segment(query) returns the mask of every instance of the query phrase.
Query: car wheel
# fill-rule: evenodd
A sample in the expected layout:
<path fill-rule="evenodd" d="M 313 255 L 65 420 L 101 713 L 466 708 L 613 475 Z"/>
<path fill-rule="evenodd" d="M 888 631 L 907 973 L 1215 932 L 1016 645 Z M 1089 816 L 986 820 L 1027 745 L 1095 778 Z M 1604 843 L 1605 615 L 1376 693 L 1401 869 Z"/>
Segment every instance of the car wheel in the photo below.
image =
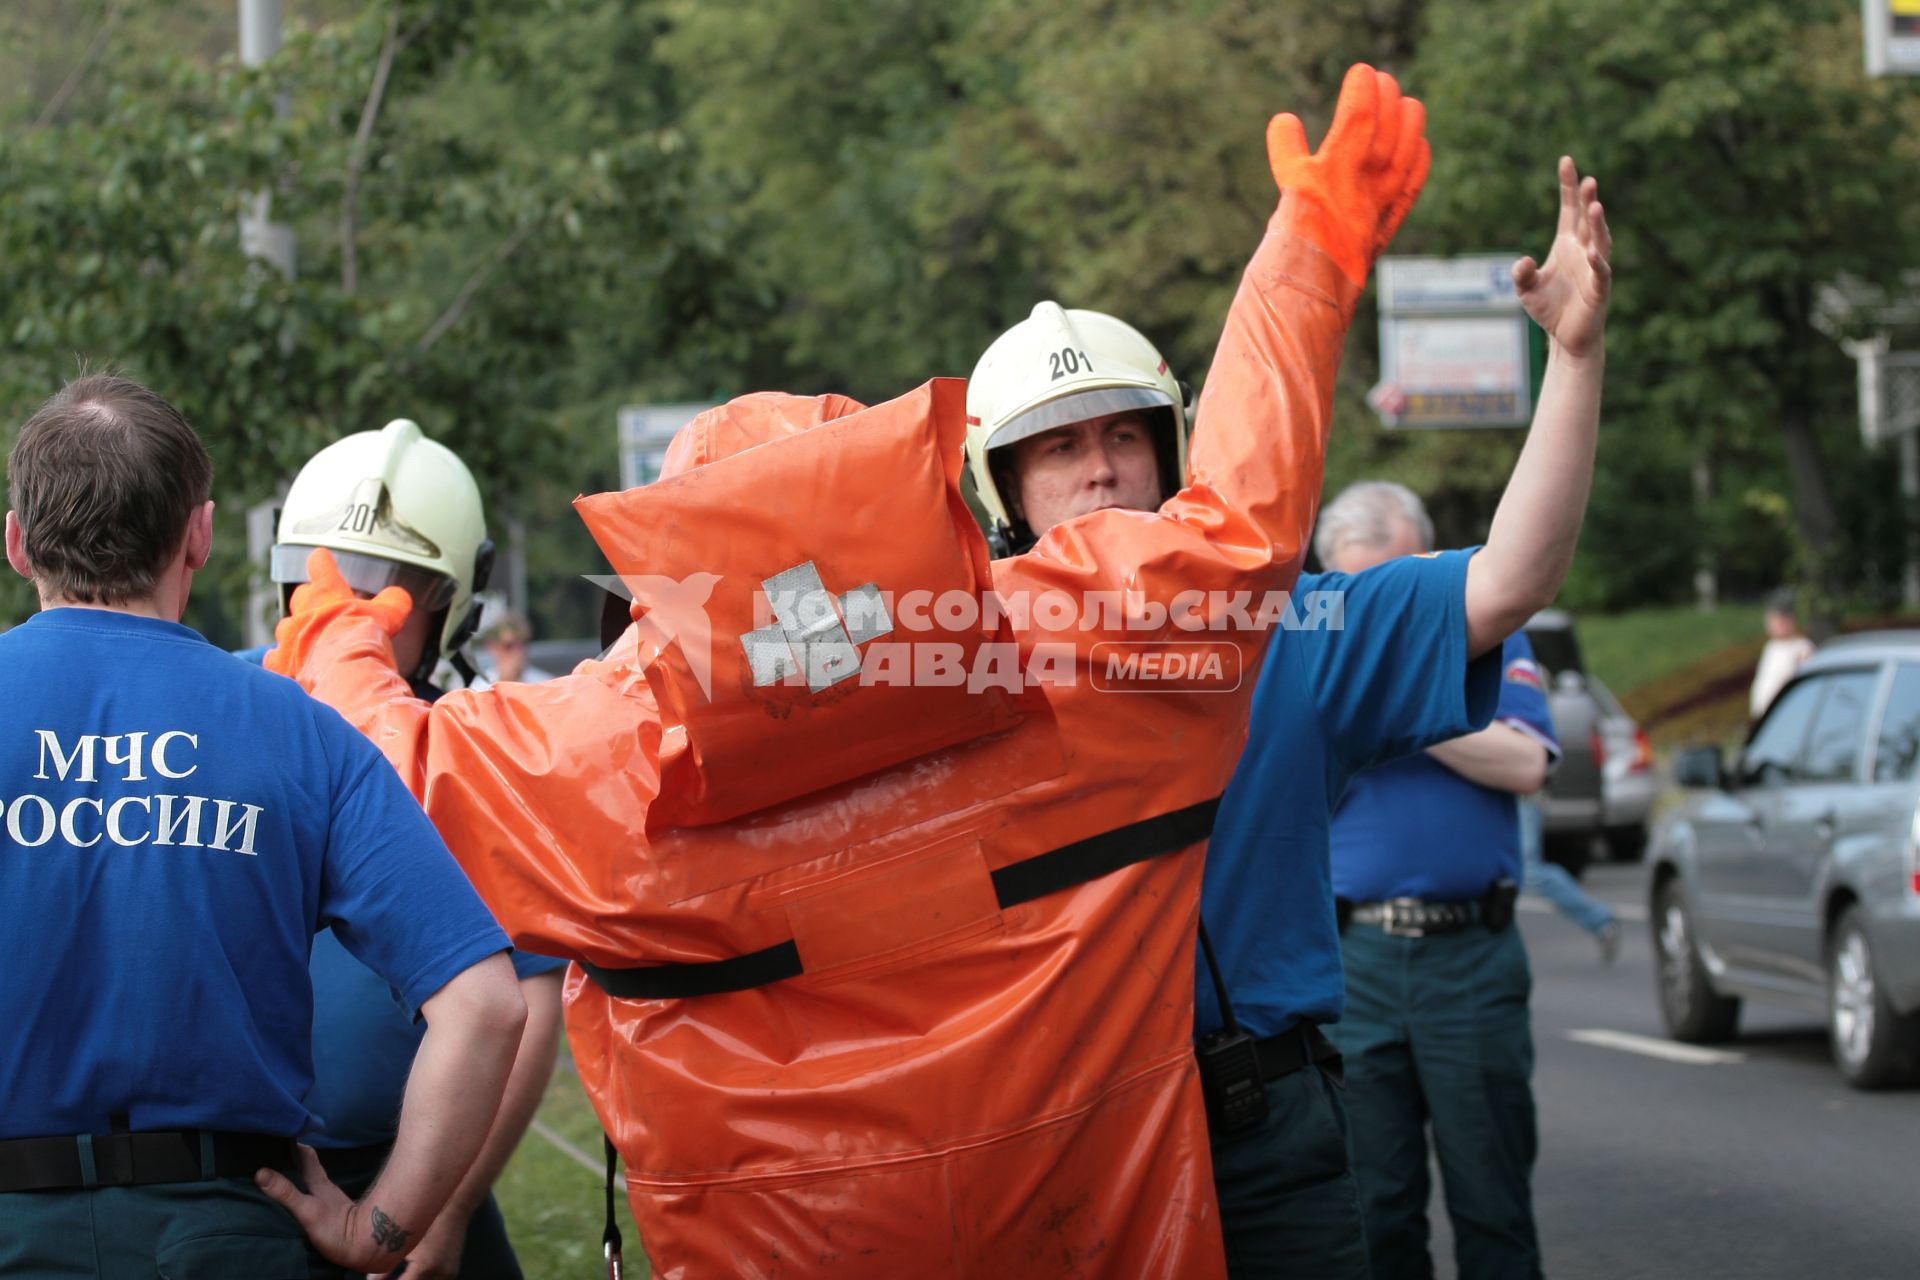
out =
<path fill-rule="evenodd" d="M 1719 1043 L 1732 1039 L 1736 1030 L 1741 1004 L 1738 998 L 1723 996 L 1714 990 L 1699 955 L 1693 923 L 1677 876 L 1664 882 L 1657 892 L 1653 933 L 1657 992 L 1663 1020 L 1671 1037 L 1686 1043 Z"/>
<path fill-rule="evenodd" d="M 1624 863 L 1638 863 L 1643 860 L 1649 841 L 1649 834 L 1646 824 L 1611 827 L 1604 833 L 1612 861 Z"/>
<path fill-rule="evenodd" d="M 1829 1024 L 1830 1042 L 1835 1063 L 1848 1084 L 1860 1089 L 1874 1089 L 1912 1082 L 1920 1071 L 1920 1016 L 1901 1016 L 1892 1009 L 1878 975 L 1861 908 L 1853 906 L 1840 915 L 1828 943 Z"/>

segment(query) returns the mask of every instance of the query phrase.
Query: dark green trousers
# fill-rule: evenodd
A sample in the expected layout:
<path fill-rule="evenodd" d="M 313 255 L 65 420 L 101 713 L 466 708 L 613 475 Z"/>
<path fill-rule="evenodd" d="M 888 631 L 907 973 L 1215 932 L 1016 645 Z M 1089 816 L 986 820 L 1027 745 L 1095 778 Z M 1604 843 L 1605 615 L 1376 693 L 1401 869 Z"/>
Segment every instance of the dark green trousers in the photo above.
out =
<path fill-rule="evenodd" d="M 325 1262 L 310 1246 L 295 1219 L 247 1180 L 214 1179 L 205 1181 L 148 1186 L 0 1193 L 0 1277 L 48 1280 L 345 1280 L 347 1274 Z"/>
<path fill-rule="evenodd" d="M 1211 1150 L 1229 1271 L 1234 1280 L 1365 1280 L 1368 1272 L 1358 1193 L 1350 1165 L 1346 1116 L 1340 1095 L 1341 1086 L 1319 1067 L 1309 1065 L 1265 1084 L 1270 1111 L 1262 1124 L 1245 1132 L 1212 1138 Z"/>
<path fill-rule="evenodd" d="M 1515 927 L 1492 933 L 1481 927 L 1421 938 L 1391 937 L 1375 925 L 1352 924 L 1342 934 L 1347 1001 L 1343 1020 L 1329 1031 L 1345 1058 L 1351 1143 L 1373 1275 L 1384 1280 L 1425 1280 L 1433 1275 L 1426 1210 L 1430 1196 L 1429 1147 L 1440 1168 L 1460 1275 L 1475 1280 L 1532 1280 L 1542 1272 L 1529 1188 L 1537 1147 L 1529 1005 L 1531 976 L 1523 941 Z"/>

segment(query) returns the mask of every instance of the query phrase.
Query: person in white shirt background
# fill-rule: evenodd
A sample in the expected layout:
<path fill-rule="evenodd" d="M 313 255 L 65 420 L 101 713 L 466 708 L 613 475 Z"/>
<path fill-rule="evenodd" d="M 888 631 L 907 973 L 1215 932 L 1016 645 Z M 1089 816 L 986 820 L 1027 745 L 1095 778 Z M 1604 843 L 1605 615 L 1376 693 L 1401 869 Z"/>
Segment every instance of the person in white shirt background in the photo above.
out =
<path fill-rule="evenodd" d="M 1765 623 L 1768 639 L 1762 651 L 1750 692 L 1750 716 L 1757 721 L 1799 668 L 1814 652 L 1815 644 L 1801 631 L 1795 612 L 1792 592 L 1783 590 L 1769 598 L 1765 616 Z"/>

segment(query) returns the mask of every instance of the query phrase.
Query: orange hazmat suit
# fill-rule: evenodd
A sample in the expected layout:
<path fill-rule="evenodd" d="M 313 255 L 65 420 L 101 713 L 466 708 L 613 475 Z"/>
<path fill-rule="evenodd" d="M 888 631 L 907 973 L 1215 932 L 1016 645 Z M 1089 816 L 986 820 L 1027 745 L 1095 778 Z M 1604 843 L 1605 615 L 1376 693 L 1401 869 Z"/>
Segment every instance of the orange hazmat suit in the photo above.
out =
<path fill-rule="evenodd" d="M 1313 523 L 1339 351 L 1365 273 L 1410 206 L 1427 169 L 1420 108 L 1385 76 L 1355 67 L 1321 153 L 1308 154 L 1289 116 L 1269 127 L 1269 154 L 1284 195 L 1236 295 L 1198 411 L 1187 485 L 1155 512 L 1104 510 L 1057 525 L 1028 553 L 993 562 L 960 496 L 963 384 L 942 380 L 870 410 L 838 397 L 747 396 L 702 416 L 677 438 L 661 483 L 576 504 L 612 564 L 633 589 L 636 622 L 606 656 L 557 681 L 412 700 L 390 664 L 391 614 L 353 605 L 319 558 L 270 659 L 372 736 L 418 796 L 518 946 L 578 961 L 567 983 L 567 1026 L 584 1085 L 626 1164 L 630 1202 L 659 1276 L 1215 1276 L 1225 1271 L 1192 1044 L 1193 943 L 1205 832 L 1240 751 L 1265 631 L 1236 625 L 1231 607 L 1291 585 Z M 1186 683 L 1113 675 L 1112 653 L 1204 649 L 1225 669 Z"/>

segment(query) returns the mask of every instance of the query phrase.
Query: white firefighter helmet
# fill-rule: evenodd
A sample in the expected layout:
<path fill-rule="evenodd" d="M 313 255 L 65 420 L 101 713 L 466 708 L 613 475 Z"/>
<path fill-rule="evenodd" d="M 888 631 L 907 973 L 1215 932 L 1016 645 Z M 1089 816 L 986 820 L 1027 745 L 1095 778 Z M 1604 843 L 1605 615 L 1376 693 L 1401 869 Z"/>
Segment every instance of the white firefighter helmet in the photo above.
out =
<path fill-rule="evenodd" d="M 294 479 L 281 508 L 269 572 L 282 587 L 283 604 L 293 585 L 307 581 L 307 559 L 314 547 L 330 550 L 350 586 L 370 594 L 392 584 L 407 588 L 417 609 L 442 612 L 423 656 L 423 671 L 459 648 L 474 632 L 480 611 L 474 593 L 484 589 L 492 567 L 493 545 L 487 537 L 480 494 L 469 469 L 450 449 L 425 437 L 416 423 L 400 418 L 380 429 L 346 436 L 313 456 Z"/>
<path fill-rule="evenodd" d="M 1188 434 L 1187 393 L 1152 343 L 1132 327 L 1110 315 L 1088 310 L 1066 310 L 1051 300 L 1037 304 L 1029 317 L 1002 334 L 979 359 L 969 381 L 966 401 L 968 472 L 994 554 L 1005 555 L 1030 541 L 1037 531 L 1025 530 L 1011 512 L 1001 488 L 1008 480 L 1003 463 L 996 467 L 992 453 L 1034 435 L 1066 425 L 1129 410 L 1149 410 L 1156 421 L 1163 485 L 1168 496 L 1185 483 Z"/>

